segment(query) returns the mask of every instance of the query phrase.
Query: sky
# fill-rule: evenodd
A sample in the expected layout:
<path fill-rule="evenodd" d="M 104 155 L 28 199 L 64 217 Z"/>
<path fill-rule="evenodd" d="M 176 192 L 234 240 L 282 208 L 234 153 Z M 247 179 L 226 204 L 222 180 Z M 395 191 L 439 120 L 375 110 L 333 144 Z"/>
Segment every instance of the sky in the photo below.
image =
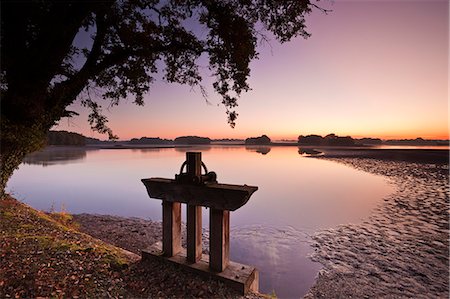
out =
<path fill-rule="evenodd" d="M 449 68 L 449 2 L 445 0 L 339 1 L 330 2 L 321 0 L 318 4 L 333 11 L 327 14 L 316 11 L 306 17 L 306 23 L 311 37 L 307 39 L 297 38 L 288 43 L 280 44 L 274 39 L 259 46 L 259 59 L 252 62 L 249 83 L 252 90 L 241 95 L 237 109 L 239 115 L 234 129 L 227 124 L 225 109 L 220 103 L 221 98 L 212 91 L 212 78 L 205 78 L 203 85 L 208 89 L 208 102 L 203 98 L 199 89 L 157 81 L 145 98 L 146 106 L 140 107 L 132 104 L 133 99 L 126 99 L 118 106 L 104 111 L 109 120 L 109 125 L 120 140 L 143 137 L 173 138 L 185 135 L 207 136 L 211 138 L 243 138 L 265 134 L 274 140 L 295 139 L 300 135 L 334 133 L 341 136 L 372 137 L 386 139 L 419 137 L 433 139 L 447 139 L 449 134 L 448 120 Z M 87 136 L 103 139 L 107 137 L 91 131 L 87 119 L 88 111 L 77 102 L 68 108 L 79 112 L 80 116 L 70 119 L 64 118 L 53 129 L 77 132 Z"/>

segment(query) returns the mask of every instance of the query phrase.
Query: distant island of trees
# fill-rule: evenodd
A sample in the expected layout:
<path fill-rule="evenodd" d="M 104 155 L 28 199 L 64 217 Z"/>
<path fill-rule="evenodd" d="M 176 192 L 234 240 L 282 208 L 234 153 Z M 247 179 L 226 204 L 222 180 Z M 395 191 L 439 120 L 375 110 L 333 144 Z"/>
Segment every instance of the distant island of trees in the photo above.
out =
<path fill-rule="evenodd" d="M 449 145 L 449 140 L 435 140 L 419 138 L 413 139 L 402 139 L 382 140 L 378 138 L 365 138 L 355 139 L 349 136 L 341 137 L 334 134 L 329 134 L 324 137 L 317 135 L 309 135 L 305 136 L 301 135 L 298 138 L 298 144 L 301 145 L 331 146 L 350 146 L 373 145 L 400 145 L 423 146 Z"/>
<path fill-rule="evenodd" d="M 47 145 L 59 145 L 80 146 L 85 146 L 87 142 L 87 138 L 84 136 L 80 134 L 72 132 L 64 131 L 49 131 L 47 135 Z"/>
<path fill-rule="evenodd" d="M 146 137 L 136 138 L 126 141 L 104 141 L 94 138 L 86 137 L 77 133 L 65 131 L 50 131 L 47 136 L 47 145 L 58 146 L 74 146 L 97 145 L 141 146 L 150 145 L 172 146 L 177 145 L 198 145 L 221 144 L 269 145 L 275 145 L 278 143 L 272 141 L 266 134 L 258 137 L 252 137 L 245 139 L 211 139 L 207 137 L 191 136 L 181 136 L 174 139 L 163 139 L 159 137 Z M 329 134 L 323 137 L 319 135 L 311 134 L 313 135 L 299 136 L 297 142 L 293 141 L 290 145 L 311 146 L 351 146 L 374 145 L 399 145 L 424 146 L 449 145 L 449 140 L 424 139 L 419 137 L 415 139 L 402 139 L 382 140 L 378 138 L 363 138 L 357 139 L 350 136 L 338 136 L 335 134 Z"/>
<path fill-rule="evenodd" d="M 150 144 L 159 145 L 173 144 L 173 141 L 168 139 L 162 139 L 158 137 L 154 138 L 155 137 L 141 137 L 140 139 L 134 138 L 132 139 L 128 142 L 129 144 L 144 145 Z"/>
<path fill-rule="evenodd" d="M 176 144 L 196 145 L 210 144 L 211 143 L 211 139 L 206 137 L 190 136 L 181 136 L 183 137 L 178 137 L 174 139 L 173 143 Z"/>
<path fill-rule="evenodd" d="M 324 137 L 323 137 L 319 135 L 312 135 L 302 136 L 302 135 L 298 137 L 298 144 L 302 145 L 306 145 L 329 146 L 353 146 L 355 145 L 355 141 L 349 136 L 344 137 L 340 137 L 334 134 L 330 134 Z"/>
<path fill-rule="evenodd" d="M 319 135 L 309 135 L 305 136 L 301 135 L 298 138 L 298 144 L 301 145 L 305 145 L 328 146 L 355 146 L 357 143 L 353 138 L 349 136 L 341 137 L 334 134 L 329 134 L 324 137 L 323 137 Z M 381 139 L 380 142 L 381 144 Z"/>
<path fill-rule="evenodd" d="M 271 140 L 267 135 L 263 135 L 259 137 L 254 137 L 248 138 L 245 140 L 245 144 L 248 145 L 267 145 L 271 144 Z"/>

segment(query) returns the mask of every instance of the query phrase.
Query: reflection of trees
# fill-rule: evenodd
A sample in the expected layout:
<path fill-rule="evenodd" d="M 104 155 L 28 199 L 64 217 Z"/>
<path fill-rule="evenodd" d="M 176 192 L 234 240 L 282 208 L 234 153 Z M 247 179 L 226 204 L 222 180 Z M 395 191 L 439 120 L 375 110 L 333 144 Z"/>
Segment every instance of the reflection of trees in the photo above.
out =
<path fill-rule="evenodd" d="M 143 153 L 150 152 L 160 152 L 160 151 L 168 148 L 155 147 L 157 148 L 132 148 L 131 151 L 134 152 L 139 152 Z"/>
<path fill-rule="evenodd" d="M 29 154 L 24 158 L 23 163 L 26 164 L 38 165 L 47 166 L 61 164 L 67 164 L 72 163 L 76 161 L 83 161 L 86 157 L 86 148 L 47 148 L 43 150 Z"/>
<path fill-rule="evenodd" d="M 211 146 L 207 145 L 201 146 L 192 146 L 186 145 L 188 146 L 175 146 L 175 151 L 180 152 L 200 151 L 203 152 L 211 150 Z"/>
<path fill-rule="evenodd" d="M 298 153 L 301 155 L 318 155 L 322 153 L 322 152 L 316 150 L 311 148 L 300 148 L 299 146 Z"/>
<path fill-rule="evenodd" d="M 267 146 L 245 146 L 246 150 L 249 151 L 259 153 L 263 155 L 264 155 L 268 154 L 271 150 L 271 147 Z"/>

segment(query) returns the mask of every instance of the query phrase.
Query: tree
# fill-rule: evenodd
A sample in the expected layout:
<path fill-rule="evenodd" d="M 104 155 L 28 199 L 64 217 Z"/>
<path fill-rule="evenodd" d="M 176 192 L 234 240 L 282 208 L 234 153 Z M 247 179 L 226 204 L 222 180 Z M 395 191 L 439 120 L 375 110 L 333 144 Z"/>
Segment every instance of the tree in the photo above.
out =
<path fill-rule="evenodd" d="M 30 0 L 20 1 L 4 0 L 1 5 L 1 153 L 2 172 L 0 186 L 2 196 L 7 181 L 27 153 L 34 151 L 43 146 L 46 134 L 61 118 L 74 115 L 65 108 L 79 98 L 91 110 L 89 121 L 93 129 L 114 138 L 101 111 L 98 98 L 109 100 L 111 105 L 118 105 L 122 98 L 133 96 L 136 105 L 143 105 L 143 96 L 150 88 L 156 73 L 163 72 L 165 81 L 201 87 L 201 76 L 198 63 L 200 59 L 208 59 L 210 69 L 216 79 L 213 85 L 216 92 L 221 95 L 231 127 L 235 124 L 237 100 L 241 93 L 249 90 L 247 79 L 250 73 L 249 62 L 257 57 L 256 45 L 266 32 L 270 32 L 281 42 L 285 42 L 296 36 L 308 37 L 304 17 L 317 5 L 307 0 L 272 1 L 268 0 L 233 0 L 223 1 L 201 0 L 134 0 L 70 1 Z M 76 45 L 73 40 L 82 29 L 92 35 L 91 47 L 84 48 Z M 208 34 L 197 34 L 199 28 Z M 90 97 L 94 90 L 99 97 Z"/>
<path fill-rule="evenodd" d="M 248 145 L 266 145 L 271 143 L 271 139 L 266 135 L 263 135 L 259 137 L 254 137 L 248 138 L 245 140 L 245 144 Z"/>

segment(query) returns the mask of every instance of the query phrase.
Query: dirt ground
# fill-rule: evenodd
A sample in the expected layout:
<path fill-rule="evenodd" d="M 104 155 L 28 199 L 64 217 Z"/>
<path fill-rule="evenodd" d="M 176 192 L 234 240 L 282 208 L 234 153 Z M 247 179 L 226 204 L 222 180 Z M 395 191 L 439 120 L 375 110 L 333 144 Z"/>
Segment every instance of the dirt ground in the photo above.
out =
<path fill-rule="evenodd" d="M 204 280 L 173 265 L 156 261 L 141 261 L 139 255 L 125 250 L 98 239 L 80 231 L 80 227 L 73 220 L 72 216 L 64 213 L 48 214 L 36 210 L 12 198 L 0 201 L 0 298 L 143 298 L 260 298 L 265 296 L 257 294 L 249 294 L 244 297 L 220 283 L 212 280 Z M 136 234 L 147 239 L 141 238 L 144 243 L 157 236 L 157 231 L 145 230 L 145 223 L 140 223 L 126 233 L 131 237 L 124 239 L 119 235 L 109 232 L 105 234 L 117 245 L 130 249 L 141 248 L 138 244 L 117 242 L 113 240 L 135 240 L 132 236 Z M 118 222 L 115 218 L 104 217 L 97 221 L 106 225 L 110 221 Z M 95 229 L 95 222 L 98 218 L 94 216 L 90 226 Z M 149 226 L 160 231 L 160 225 Z M 121 222 L 124 228 L 130 219 Z"/>

